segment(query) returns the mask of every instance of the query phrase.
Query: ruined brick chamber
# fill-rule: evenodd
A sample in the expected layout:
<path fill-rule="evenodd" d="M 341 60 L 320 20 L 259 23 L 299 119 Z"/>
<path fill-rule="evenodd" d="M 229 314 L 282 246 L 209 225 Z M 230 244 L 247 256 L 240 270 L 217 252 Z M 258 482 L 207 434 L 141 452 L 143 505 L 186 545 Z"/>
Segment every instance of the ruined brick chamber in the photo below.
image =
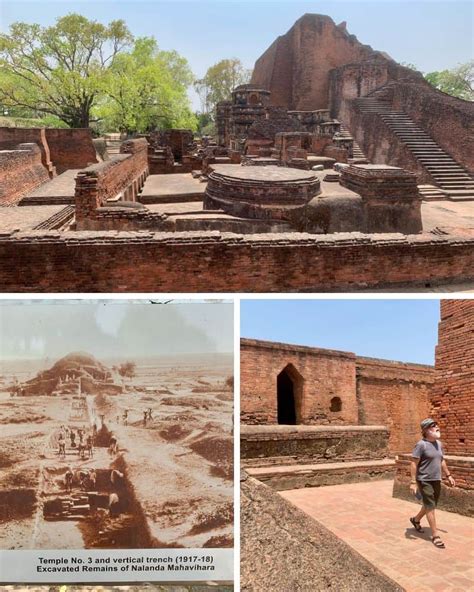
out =
<path fill-rule="evenodd" d="M 395 454 L 410 450 L 420 421 L 429 411 L 428 393 L 433 381 L 433 368 L 429 366 L 358 357 L 354 353 L 246 339 L 241 339 L 241 463 L 250 475 L 279 490 L 394 478 Z"/>
<path fill-rule="evenodd" d="M 441 300 L 441 315 L 436 352 L 434 381 L 430 393 L 430 415 L 439 423 L 448 466 L 456 482 L 456 488 L 450 488 L 442 484 L 440 503 L 441 508 L 474 517 L 474 300 Z M 402 456 L 397 462 L 397 471 L 394 486 L 394 496 L 409 499 L 409 456 Z"/>

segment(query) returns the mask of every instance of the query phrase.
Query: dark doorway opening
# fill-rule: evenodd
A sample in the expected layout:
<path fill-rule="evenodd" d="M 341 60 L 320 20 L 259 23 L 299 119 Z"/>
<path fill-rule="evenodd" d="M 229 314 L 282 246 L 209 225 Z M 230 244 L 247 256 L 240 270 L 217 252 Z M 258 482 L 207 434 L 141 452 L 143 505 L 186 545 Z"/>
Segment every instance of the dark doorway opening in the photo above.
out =
<path fill-rule="evenodd" d="M 285 369 L 277 376 L 277 398 L 278 420 L 278 424 L 291 425 L 296 425 L 296 416 L 295 397 L 293 381 L 292 380 Z"/>

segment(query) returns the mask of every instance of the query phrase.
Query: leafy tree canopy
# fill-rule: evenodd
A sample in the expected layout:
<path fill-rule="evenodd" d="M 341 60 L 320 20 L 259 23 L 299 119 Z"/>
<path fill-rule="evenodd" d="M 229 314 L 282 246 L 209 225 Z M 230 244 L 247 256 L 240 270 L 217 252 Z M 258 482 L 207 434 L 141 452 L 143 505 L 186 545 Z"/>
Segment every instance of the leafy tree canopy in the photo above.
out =
<path fill-rule="evenodd" d="M 187 96 L 187 87 L 192 84 L 194 78 L 186 60 L 174 51 L 160 51 L 154 38 L 139 38 L 135 42 L 132 50 L 118 55 L 110 69 L 107 84 L 107 90 L 97 112 L 104 120 L 105 128 L 129 132 L 133 131 L 144 132 L 159 128 L 176 127 L 189 127 L 196 130 L 196 120 L 189 107 L 189 100 Z"/>
<path fill-rule="evenodd" d="M 449 70 L 430 72 L 425 75 L 426 80 L 436 88 L 450 95 L 466 100 L 474 101 L 474 60 L 471 61 L 460 65 L 456 68 Z"/>
<path fill-rule="evenodd" d="M 105 25 L 74 13 L 57 19 L 56 25 L 44 28 L 37 24 L 17 23 L 11 25 L 9 34 L 0 34 L 0 104 L 3 108 L 3 114 L 25 117 L 51 116 L 58 118 L 71 127 L 89 127 L 90 123 L 102 118 L 104 129 L 112 131 L 142 132 L 159 127 L 185 127 L 196 128 L 196 118 L 191 112 L 186 90 L 193 82 L 193 77 L 186 60 L 174 51 L 160 51 L 154 38 L 134 39 L 123 21 L 117 20 Z"/>
<path fill-rule="evenodd" d="M 130 45 L 133 39 L 123 20 L 112 21 L 108 26 L 88 19 L 78 14 L 70 14 L 58 19 L 55 25 L 44 28 L 37 24 L 15 23 L 10 27 L 10 34 L 0 34 L 0 100 L 5 106 L 20 107 L 42 113 L 56 116 L 72 127 L 89 127 L 92 109 L 98 98 L 104 91 L 108 72 L 120 51 Z"/>
<path fill-rule="evenodd" d="M 231 99 L 232 90 L 237 86 L 249 82 L 251 75 L 251 71 L 244 68 L 240 60 L 236 58 L 222 60 L 209 68 L 204 77 L 200 80 L 196 81 L 195 86 L 196 91 L 200 97 L 202 106 L 201 111 L 204 113 L 213 113 L 216 105 L 218 102 Z"/>

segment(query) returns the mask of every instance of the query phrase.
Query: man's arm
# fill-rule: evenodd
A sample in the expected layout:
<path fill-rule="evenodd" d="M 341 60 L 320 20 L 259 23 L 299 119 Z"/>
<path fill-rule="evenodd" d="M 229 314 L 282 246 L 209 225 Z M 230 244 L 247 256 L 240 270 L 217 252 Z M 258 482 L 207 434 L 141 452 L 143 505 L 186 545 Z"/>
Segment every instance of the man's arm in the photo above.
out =
<path fill-rule="evenodd" d="M 455 481 L 453 477 L 452 477 L 448 468 L 447 465 L 446 461 L 443 459 L 441 463 L 442 472 L 443 472 L 445 477 L 447 478 L 450 485 L 450 486 L 454 487 L 455 485 Z"/>
<path fill-rule="evenodd" d="M 415 457 L 411 457 L 410 470 L 411 479 L 410 484 L 410 490 L 413 495 L 415 495 L 417 491 L 417 484 L 416 479 L 417 467 L 420 459 Z"/>

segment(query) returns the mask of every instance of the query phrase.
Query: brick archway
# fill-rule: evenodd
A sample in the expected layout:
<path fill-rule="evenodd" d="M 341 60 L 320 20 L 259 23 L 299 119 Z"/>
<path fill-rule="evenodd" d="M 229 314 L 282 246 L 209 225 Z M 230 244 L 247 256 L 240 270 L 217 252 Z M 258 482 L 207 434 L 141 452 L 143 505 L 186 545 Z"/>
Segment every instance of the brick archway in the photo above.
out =
<path fill-rule="evenodd" d="M 304 379 L 292 364 L 288 364 L 277 376 L 277 420 L 278 424 L 287 425 L 295 425 L 302 423 L 303 389 Z"/>

